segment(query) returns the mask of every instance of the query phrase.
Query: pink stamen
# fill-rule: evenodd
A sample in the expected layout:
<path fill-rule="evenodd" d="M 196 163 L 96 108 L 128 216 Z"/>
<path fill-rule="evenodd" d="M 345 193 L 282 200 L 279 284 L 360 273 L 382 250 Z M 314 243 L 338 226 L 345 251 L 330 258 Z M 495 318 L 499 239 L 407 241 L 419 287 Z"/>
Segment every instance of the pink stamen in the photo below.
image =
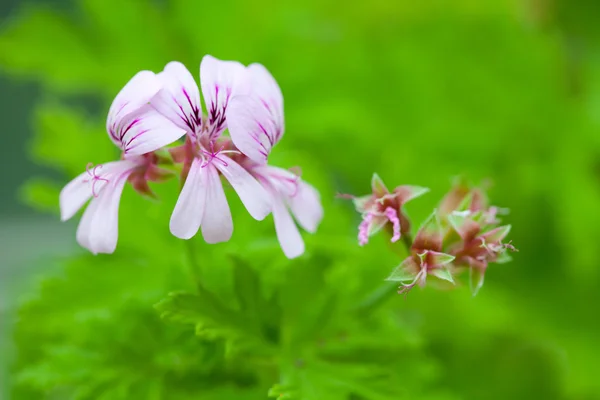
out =
<path fill-rule="evenodd" d="M 364 216 L 364 217 L 362 222 L 360 223 L 359 228 L 358 239 L 360 247 L 361 246 L 363 246 L 368 243 L 369 234 L 368 234 L 371 223 L 373 218 L 373 214 L 369 213 Z"/>
<path fill-rule="evenodd" d="M 387 207 L 385 211 L 385 215 L 388 219 L 393 225 L 393 235 L 391 239 L 391 242 L 395 242 L 399 240 L 401 236 L 400 225 L 400 221 L 398 217 L 397 211 L 391 207 Z"/>
<path fill-rule="evenodd" d="M 90 177 L 92 181 L 92 194 L 94 198 L 98 197 L 99 193 L 96 193 L 96 183 L 99 181 L 103 181 L 107 183 L 109 182 L 109 180 L 105 178 L 98 176 L 98 174 L 97 169 L 102 168 L 102 164 L 95 166 L 90 162 L 91 163 L 88 163 L 86 167 L 86 171 Z M 83 182 L 86 183 L 90 181 L 90 179 L 84 179 Z"/>
<path fill-rule="evenodd" d="M 222 152 L 223 148 L 216 150 L 218 151 L 214 151 L 214 145 L 215 144 L 211 143 L 211 151 L 208 151 L 204 149 L 201 149 L 202 155 L 206 157 L 206 158 L 201 166 L 201 169 L 205 167 L 215 160 L 219 162 L 224 166 L 227 167 L 228 163 L 224 160 L 221 158 L 219 158 L 219 154 L 226 154 L 227 151 L 223 151 Z"/>

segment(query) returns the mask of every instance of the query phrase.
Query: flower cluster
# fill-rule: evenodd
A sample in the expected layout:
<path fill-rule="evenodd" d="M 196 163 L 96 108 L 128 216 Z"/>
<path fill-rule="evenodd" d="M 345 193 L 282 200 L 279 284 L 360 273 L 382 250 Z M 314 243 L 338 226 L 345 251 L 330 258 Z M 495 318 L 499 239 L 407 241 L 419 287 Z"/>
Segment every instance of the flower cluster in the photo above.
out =
<path fill-rule="evenodd" d="M 429 276 L 433 276 L 437 278 L 455 284 L 454 277 L 465 271 L 469 271 L 470 285 L 474 296 L 483 285 L 485 272 L 490 263 L 502 263 L 510 260 L 507 250 L 516 251 L 510 242 L 504 242 L 512 226 L 500 224 L 499 215 L 506 214 L 508 210 L 489 205 L 483 188 L 471 188 L 463 182 L 457 182 L 435 210 L 417 232 L 414 241 L 410 239 L 410 226 L 409 221 L 402 207 L 407 201 L 425 193 L 427 189 L 411 186 L 399 186 L 391 192 L 387 190 L 380 178 L 374 174 L 372 182 L 373 194 L 366 196 L 353 198 L 357 210 L 362 216 L 358 236 L 360 245 L 366 244 L 367 238 L 387 225 L 393 243 L 403 235 L 408 245 L 409 256 L 395 268 L 387 280 L 401 282 L 399 293 L 408 293 L 415 285 L 424 286 Z"/>
<path fill-rule="evenodd" d="M 191 73 L 179 62 L 171 62 L 158 74 L 146 70 L 137 73 L 118 94 L 110 107 L 107 120 L 108 136 L 123 153 L 120 160 L 94 166 L 90 164 L 85 171 L 65 186 L 60 195 L 61 219 L 68 220 L 91 199 L 77 230 L 77 241 L 93 253 L 112 253 L 116 247 L 118 235 L 118 213 L 120 198 L 127 181 L 141 194 L 152 195 L 148 182 L 161 182 L 174 174 L 163 167 L 165 162 L 181 164 L 182 189 L 170 220 L 170 232 L 178 238 L 189 239 L 201 229 L 204 239 L 209 243 L 228 241 L 232 237 L 233 223 L 222 182 L 222 177 L 231 185 L 251 216 L 260 221 L 272 212 L 277 236 L 285 255 L 291 259 L 304 253 L 304 243 L 293 217 L 301 227 L 314 233 L 324 215 L 318 192 L 300 178 L 299 174 L 267 164 L 268 155 L 284 134 L 283 97 L 278 84 L 264 66 L 257 64 L 246 66 L 234 61 L 222 61 L 206 55 L 200 65 L 200 88 Z M 200 92 L 205 104 L 204 109 L 200 99 Z M 177 142 L 176 146 L 165 147 Z"/>

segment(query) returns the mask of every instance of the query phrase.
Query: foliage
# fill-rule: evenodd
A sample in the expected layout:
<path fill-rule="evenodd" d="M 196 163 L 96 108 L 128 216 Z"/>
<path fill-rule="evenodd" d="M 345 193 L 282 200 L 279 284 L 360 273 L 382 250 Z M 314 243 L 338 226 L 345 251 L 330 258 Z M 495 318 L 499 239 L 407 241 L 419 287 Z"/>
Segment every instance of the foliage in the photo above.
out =
<path fill-rule="evenodd" d="M 302 165 L 303 176 L 321 190 L 326 217 L 316 236 L 307 236 L 307 255 L 291 263 L 281 255 L 270 222 L 258 223 L 247 216 L 235 196 L 230 197 L 236 230 L 230 243 L 208 246 L 199 238 L 184 243 L 169 235 L 168 219 L 176 200 L 177 182 L 155 187 L 159 201 L 143 200 L 127 187 L 121 204 L 119 249 L 110 257 L 76 253 L 57 260 L 59 271 L 52 271 L 44 258 L 36 268 L 46 276 L 36 293 L 21 305 L 13 335 L 18 354 L 11 370 L 11 396 L 15 399 L 186 399 L 260 399 L 269 395 L 283 399 L 504 399 L 509 398 L 594 399 L 600 391 L 593 364 L 600 358 L 596 341 L 600 328 L 589 309 L 599 299 L 596 243 L 600 233 L 598 162 L 598 95 L 600 64 L 585 51 L 576 59 L 571 43 L 593 37 L 594 23 L 578 26 L 578 13 L 563 1 L 554 10 L 544 8 L 545 2 L 433 2 L 429 5 L 376 1 L 362 7 L 310 0 L 301 5 L 282 2 L 235 2 L 78 0 L 69 12 L 43 5 L 24 7 L 0 33 L 0 64 L 8 74 L 38 81 L 44 89 L 34 117 L 36 135 L 30 147 L 33 161 L 64 175 L 60 181 L 33 180 L 22 190 L 26 201 L 39 209 L 57 211 L 51 202 L 62 185 L 91 162 L 99 164 L 115 157 L 103 130 L 106 105 L 126 80 L 141 68 L 158 71 L 171 59 L 183 61 L 193 72 L 202 54 L 266 64 L 281 84 L 286 102 L 286 134 L 271 156 L 276 165 Z M 448 185 L 450 176 L 464 173 L 475 181 L 491 176 L 495 182 L 491 197 L 514 211 L 506 220 L 516 227 L 514 239 L 521 250 L 513 263 L 490 270 L 484 290 L 473 300 L 467 287 L 452 291 L 414 290 L 407 299 L 394 296 L 369 313 L 356 311 L 405 255 L 390 253 L 385 237 L 376 237 L 362 249 L 354 243 L 358 221 L 349 204 L 334 199 L 335 192 L 360 193 L 375 170 L 387 181 L 431 186 L 433 194 L 406 206 L 410 215 L 422 220 Z M 83 111 L 91 95 L 93 112 Z"/>

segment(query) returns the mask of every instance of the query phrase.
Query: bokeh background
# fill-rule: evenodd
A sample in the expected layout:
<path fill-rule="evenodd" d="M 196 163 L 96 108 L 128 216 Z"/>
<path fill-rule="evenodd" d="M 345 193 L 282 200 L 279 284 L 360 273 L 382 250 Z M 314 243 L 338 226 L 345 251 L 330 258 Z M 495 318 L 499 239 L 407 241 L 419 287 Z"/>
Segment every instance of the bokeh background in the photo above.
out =
<path fill-rule="evenodd" d="M 172 353 L 190 354 L 198 351 L 191 338 L 157 320 L 151 306 L 169 291 L 186 285 L 176 271 L 182 259 L 180 243 L 168 234 L 167 219 L 175 200 L 175 183 L 161 193 L 162 202 L 147 202 L 126 190 L 121 211 L 121 239 L 114 258 L 89 256 L 75 244 L 76 221 L 59 223 L 56 197 L 61 186 L 91 163 L 110 161 L 117 154 L 103 133 L 106 110 L 116 92 L 139 69 L 161 70 L 168 60 L 182 60 L 195 75 L 202 55 L 266 64 L 281 85 L 286 101 L 286 134 L 273 155 L 275 162 L 286 167 L 301 165 L 306 178 L 321 190 L 327 214 L 320 233 L 308 239 L 308 249 L 328 246 L 327 263 L 351 253 L 327 278 L 323 291 L 359 287 L 355 280 L 378 282 L 398 261 L 380 238 L 362 250 L 354 243 L 358 220 L 349 204 L 334 199 L 334 192 L 365 193 L 372 173 L 377 171 L 390 186 L 408 183 L 431 187 L 431 193 L 408 208 L 416 220 L 425 216 L 449 187 L 453 176 L 462 175 L 475 182 L 490 179 L 492 202 L 511 209 L 512 239 L 520 251 L 512 263 L 491 268 L 482 292 L 473 299 L 465 287 L 449 292 L 429 288 L 390 300 L 388 310 L 402 317 L 403 325 L 375 340 L 409 346 L 398 353 L 398 377 L 386 384 L 409 391 L 382 397 L 367 392 L 346 396 L 326 392 L 329 399 L 393 398 L 462 399 L 600 399 L 599 290 L 600 196 L 600 6 L 592 0 L 387 1 L 349 2 L 317 1 L 78 0 L 4 1 L 0 4 L 0 118 L 2 122 L 0 226 L 0 399 L 135 398 L 265 399 L 266 388 L 235 383 L 218 392 L 199 384 L 229 375 L 206 366 L 206 347 L 199 360 L 172 361 Z M 275 248 L 271 223 L 260 224 L 236 216 L 233 242 L 209 248 L 197 240 L 209 277 L 219 287 L 219 252 L 242 253 L 262 236 L 261 250 Z M 272 250 L 262 278 L 275 282 L 286 274 L 286 261 L 278 250 Z M 308 383 L 336 381 L 336 368 L 307 377 Z M 308 304 L 320 296 L 308 285 L 297 293 Z M 199 367 L 200 375 L 185 375 Z"/>

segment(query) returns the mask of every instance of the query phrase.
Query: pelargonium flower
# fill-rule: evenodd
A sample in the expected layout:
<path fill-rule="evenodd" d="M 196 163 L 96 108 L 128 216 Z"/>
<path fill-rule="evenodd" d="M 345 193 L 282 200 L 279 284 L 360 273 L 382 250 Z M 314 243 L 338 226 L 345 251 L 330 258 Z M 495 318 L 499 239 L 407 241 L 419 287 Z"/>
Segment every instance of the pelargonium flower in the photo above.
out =
<path fill-rule="evenodd" d="M 443 280 L 454 283 L 453 277 L 450 268 L 452 262 L 455 258 L 454 255 L 443 253 L 443 241 L 444 231 L 438 219 L 437 213 L 435 211 L 426 222 L 419 230 L 410 249 L 410 254 L 391 274 L 386 280 L 391 281 L 398 281 L 402 283 L 399 293 L 405 293 L 412 289 L 415 285 L 423 286 L 426 284 L 427 276 L 431 275 Z"/>
<path fill-rule="evenodd" d="M 472 213 L 482 212 L 486 222 L 489 224 L 499 223 L 498 215 L 507 214 L 509 210 L 490 205 L 487 195 L 482 187 L 470 187 L 463 179 L 457 179 L 450 191 L 443 198 L 438 207 L 438 215 L 445 221 L 452 212 L 457 211 L 468 211 Z"/>
<path fill-rule="evenodd" d="M 422 187 L 406 185 L 398 186 L 391 193 L 387 188 L 379 176 L 374 174 L 371 181 L 372 190 L 372 194 L 358 197 L 350 195 L 341 195 L 343 197 L 352 199 L 357 210 L 362 216 L 362 221 L 359 227 L 358 239 L 361 246 L 365 245 L 370 237 L 387 225 L 389 226 L 392 234 L 391 241 L 394 242 L 398 241 L 402 235 L 410 232 L 410 222 L 403 210 L 403 206 L 409 201 L 426 193 L 430 190 Z"/>
<path fill-rule="evenodd" d="M 174 151 L 174 160 L 184 162 L 184 184 L 170 221 L 170 230 L 177 237 L 187 239 L 193 237 L 201 227 L 204 238 L 210 244 L 229 240 L 233 231 L 233 222 L 220 178 L 221 174 L 231 185 L 252 217 L 258 220 L 264 219 L 271 211 L 269 196 L 256 179 L 229 156 L 240 152 L 230 146 L 229 140 L 220 138 L 228 123 L 226 117 L 230 101 L 236 93 L 244 94 L 247 90 L 246 70 L 242 64 L 231 61 L 221 61 L 207 55 L 203 59 L 200 66 L 200 82 L 202 93 L 207 109 L 207 116 L 203 115 L 199 89 L 192 75 L 181 63 L 171 61 L 159 75 L 164 87 L 151 101 L 152 106 L 179 127 L 185 130 L 187 135 L 185 144 Z"/>
<path fill-rule="evenodd" d="M 450 253 L 455 256 L 454 264 L 457 268 L 468 267 L 470 274 L 470 284 L 473 295 L 477 294 L 484 282 L 484 276 L 489 263 L 503 263 L 511 260 L 506 250 L 517 251 L 511 243 L 502 243 L 511 230 L 511 225 L 489 228 L 484 212 L 456 211 L 449 215 L 450 223 L 462 240 L 450 247 Z"/>
<path fill-rule="evenodd" d="M 283 96 L 277 82 L 266 68 L 259 64 L 251 64 L 246 69 L 246 92 L 236 94 L 231 99 L 226 113 L 229 132 L 233 143 L 246 157 L 240 157 L 240 164 L 250 172 L 261 184 L 270 196 L 276 233 L 284 254 L 289 258 L 294 258 L 304 253 L 304 242 L 294 221 L 294 217 L 302 228 L 311 233 L 315 232 L 323 216 L 323 210 L 317 190 L 300 178 L 299 174 L 266 164 L 269 153 L 284 135 L 284 124 Z"/>
<path fill-rule="evenodd" d="M 149 194 L 148 181 L 158 181 L 163 179 L 168 173 L 157 167 L 157 158 L 152 152 L 179 139 L 185 132 L 155 111 L 148 104 L 150 100 L 161 88 L 161 84 L 154 73 L 146 70 L 135 75 L 118 94 L 110 107 L 107 120 L 107 130 L 110 138 L 123 152 L 123 159 L 94 166 L 90 164 L 85 171 L 64 187 L 60 194 L 61 220 L 68 220 L 90 199 L 92 200 L 83 215 L 77 230 L 77 242 L 93 253 L 111 253 L 115 250 L 118 238 L 118 216 L 119 202 L 125 184 L 129 179 L 136 189 Z"/>

